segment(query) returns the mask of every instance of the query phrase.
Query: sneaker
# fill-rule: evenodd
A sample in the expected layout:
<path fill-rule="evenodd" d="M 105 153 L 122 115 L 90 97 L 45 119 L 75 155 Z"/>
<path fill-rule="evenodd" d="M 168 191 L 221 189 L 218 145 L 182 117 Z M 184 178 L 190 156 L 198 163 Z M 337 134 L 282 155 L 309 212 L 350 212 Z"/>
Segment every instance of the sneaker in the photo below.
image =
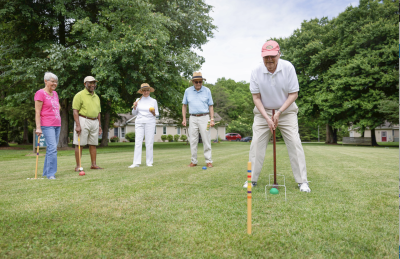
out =
<path fill-rule="evenodd" d="M 139 165 L 137 164 L 133 164 L 127 168 L 132 168 L 139 167 Z"/>
<path fill-rule="evenodd" d="M 246 181 L 243 186 L 243 188 L 247 188 L 248 186 L 248 182 Z M 252 187 L 255 187 L 257 184 L 257 182 L 252 182 Z"/>
<path fill-rule="evenodd" d="M 148 167 L 152 167 L 154 165 L 150 164 L 147 164 Z"/>
<path fill-rule="evenodd" d="M 56 179 L 55 176 L 51 176 L 47 179 L 53 180 L 51 179 Z"/>
<path fill-rule="evenodd" d="M 311 188 L 310 190 L 309 186 L 307 182 L 305 183 L 298 184 L 299 187 L 301 192 L 307 192 L 307 193 L 311 192 Z"/>

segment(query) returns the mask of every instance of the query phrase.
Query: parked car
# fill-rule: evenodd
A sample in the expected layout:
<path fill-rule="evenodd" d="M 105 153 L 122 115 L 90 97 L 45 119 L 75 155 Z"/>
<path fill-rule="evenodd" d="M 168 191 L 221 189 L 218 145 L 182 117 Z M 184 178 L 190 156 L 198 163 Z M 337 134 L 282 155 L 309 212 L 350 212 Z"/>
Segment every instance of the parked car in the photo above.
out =
<path fill-rule="evenodd" d="M 225 136 L 226 140 L 231 141 L 240 141 L 241 139 L 242 138 L 240 134 L 236 133 L 227 133 Z"/>
<path fill-rule="evenodd" d="M 252 138 L 251 136 L 249 136 L 242 138 L 241 141 L 244 142 L 249 142 L 253 139 Z"/>

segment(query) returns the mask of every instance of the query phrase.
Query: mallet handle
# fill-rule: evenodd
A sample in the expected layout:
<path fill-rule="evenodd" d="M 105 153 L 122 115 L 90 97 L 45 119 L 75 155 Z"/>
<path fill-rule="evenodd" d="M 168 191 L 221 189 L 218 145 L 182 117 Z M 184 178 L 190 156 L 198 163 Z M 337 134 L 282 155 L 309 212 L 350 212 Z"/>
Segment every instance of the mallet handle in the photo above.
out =
<path fill-rule="evenodd" d="M 79 168 L 81 168 L 81 157 L 80 142 L 80 137 L 78 134 L 78 150 L 79 164 Z"/>
<path fill-rule="evenodd" d="M 37 151 L 36 161 L 35 174 L 35 179 L 37 179 L 37 174 L 38 164 L 39 150 L 40 140 L 40 136 L 38 136 Z"/>
<path fill-rule="evenodd" d="M 251 234 L 252 223 L 251 222 L 251 208 L 252 194 L 251 190 L 252 186 L 251 171 L 251 162 L 248 162 L 247 173 L 247 177 L 248 181 L 247 182 L 247 233 L 250 234 Z"/>
<path fill-rule="evenodd" d="M 274 184 L 277 185 L 276 176 L 276 130 L 273 130 L 273 154 L 274 170 Z M 275 111 L 273 108 L 272 112 L 272 116 L 274 117 Z"/>

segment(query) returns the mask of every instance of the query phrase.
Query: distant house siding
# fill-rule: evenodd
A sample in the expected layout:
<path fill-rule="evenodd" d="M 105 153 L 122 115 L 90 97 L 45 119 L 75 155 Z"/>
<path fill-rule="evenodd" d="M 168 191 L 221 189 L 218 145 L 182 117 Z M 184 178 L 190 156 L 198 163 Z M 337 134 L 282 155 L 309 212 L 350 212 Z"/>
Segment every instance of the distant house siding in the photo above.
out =
<path fill-rule="evenodd" d="M 375 132 L 376 141 L 378 142 L 382 142 L 382 131 L 385 131 L 387 135 L 387 139 L 386 142 L 398 142 L 399 140 L 399 129 L 376 129 Z M 350 133 L 352 137 L 361 137 L 361 133 L 357 132 L 353 130 Z M 366 130 L 364 134 L 364 137 L 371 137 L 371 132 L 370 130 Z"/>

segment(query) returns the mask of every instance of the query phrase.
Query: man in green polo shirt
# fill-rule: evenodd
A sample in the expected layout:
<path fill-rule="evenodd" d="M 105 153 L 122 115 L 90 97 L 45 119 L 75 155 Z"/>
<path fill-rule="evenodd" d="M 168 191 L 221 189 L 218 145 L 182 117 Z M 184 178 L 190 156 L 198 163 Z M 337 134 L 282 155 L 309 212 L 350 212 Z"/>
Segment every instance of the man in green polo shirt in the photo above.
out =
<path fill-rule="evenodd" d="M 98 82 L 93 76 L 87 76 L 84 80 L 85 89 L 77 93 L 74 98 L 72 106 L 74 121 L 74 137 L 73 142 L 75 146 L 75 150 L 76 164 L 75 171 L 79 173 L 79 156 L 83 156 L 81 152 L 79 155 L 78 142 L 78 135 L 80 138 L 80 145 L 82 146 L 89 145 L 89 150 L 91 158 L 91 169 L 103 169 L 96 165 L 96 147 L 98 144 L 98 136 L 102 134 L 100 114 L 101 111 L 100 100 L 98 96 L 94 91 L 97 85 L 96 82 Z"/>

